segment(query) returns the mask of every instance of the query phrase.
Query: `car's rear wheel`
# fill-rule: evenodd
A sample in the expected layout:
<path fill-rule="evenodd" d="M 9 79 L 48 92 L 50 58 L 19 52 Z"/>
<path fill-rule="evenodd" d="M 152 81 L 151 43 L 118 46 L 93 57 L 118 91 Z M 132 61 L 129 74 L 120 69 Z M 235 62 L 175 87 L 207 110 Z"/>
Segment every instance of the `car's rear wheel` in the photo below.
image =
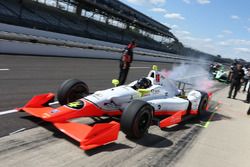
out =
<path fill-rule="evenodd" d="M 122 114 L 120 124 L 121 122 L 121 130 L 125 133 L 127 137 L 132 138 L 141 138 L 148 130 L 151 124 L 153 115 L 153 107 L 149 104 L 146 102 L 139 100 L 134 100 L 129 104 Z"/>
<path fill-rule="evenodd" d="M 207 93 L 201 92 L 202 96 L 201 95 L 201 100 L 199 104 L 198 110 L 198 114 L 199 116 L 203 115 L 206 111 L 208 103 L 208 97 Z"/>
<path fill-rule="evenodd" d="M 58 100 L 61 105 L 64 105 L 68 103 L 73 102 L 83 97 L 84 97 L 89 94 L 89 89 L 87 85 L 84 82 L 77 79 L 70 79 L 65 81 L 61 84 L 61 85 L 58 90 L 57 97 Z"/>

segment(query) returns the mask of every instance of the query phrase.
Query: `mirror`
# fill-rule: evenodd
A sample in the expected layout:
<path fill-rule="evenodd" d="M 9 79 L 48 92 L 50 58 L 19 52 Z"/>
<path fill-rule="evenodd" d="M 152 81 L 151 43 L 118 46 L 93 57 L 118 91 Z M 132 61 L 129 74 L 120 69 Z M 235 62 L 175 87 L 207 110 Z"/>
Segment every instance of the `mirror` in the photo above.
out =
<path fill-rule="evenodd" d="M 157 65 L 153 65 L 152 68 L 152 70 L 158 71 L 158 66 Z"/>
<path fill-rule="evenodd" d="M 119 80 L 115 79 L 114 80 L 113 78 L 112 83 L 116 88 L 118 84 L 119 86 Z"/>

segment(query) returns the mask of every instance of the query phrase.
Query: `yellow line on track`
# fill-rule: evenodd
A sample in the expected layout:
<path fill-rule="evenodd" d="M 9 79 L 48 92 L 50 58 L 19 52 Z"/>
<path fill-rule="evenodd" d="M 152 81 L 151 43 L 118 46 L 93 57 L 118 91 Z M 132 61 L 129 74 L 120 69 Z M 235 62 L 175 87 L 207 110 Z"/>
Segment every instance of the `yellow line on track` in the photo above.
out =
<path fill-rule="evenodd" d="M 208 128 L 208 127 L 211 122 L 211 121 L 218 110 L 219 108 L 218 107 L 221 103 L 222 102 L 218 102 L 215 108 L 214 107 L 215 110 L 211 115 L 208 120 L 209 121 L 206 121 L 205 125 L 198 124 L 196 125 L 204 128 Z"/>

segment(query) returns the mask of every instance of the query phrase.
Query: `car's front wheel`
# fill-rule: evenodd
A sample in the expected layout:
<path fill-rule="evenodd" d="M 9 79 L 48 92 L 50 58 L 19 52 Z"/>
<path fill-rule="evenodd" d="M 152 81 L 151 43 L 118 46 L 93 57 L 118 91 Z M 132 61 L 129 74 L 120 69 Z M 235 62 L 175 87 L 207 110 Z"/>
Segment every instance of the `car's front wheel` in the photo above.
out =
<path fill-rule="evenodd" d="M 67 104 L 71 102 L 73 102 L 83 97 L 84 97 L 89 94 L 89 89 L 87 85 L 82 81 L 77 79 L 71 79 L 64 81 L 61 85 L 58 90 L 57 97 L 58 100 L 61 105 L 63 105 Z"/>
<path fill-rule="evenodd" d="M 126 137 L 135 138 L 141 138 L 148 130 L 151 124 L 153 115 L 153 108 L 151 105 L 144 101 L 138 100 L 134 100 L 129 104 L 122 114 L 120 124 L 121 122 L 121 130 L 128 136 Z"/>

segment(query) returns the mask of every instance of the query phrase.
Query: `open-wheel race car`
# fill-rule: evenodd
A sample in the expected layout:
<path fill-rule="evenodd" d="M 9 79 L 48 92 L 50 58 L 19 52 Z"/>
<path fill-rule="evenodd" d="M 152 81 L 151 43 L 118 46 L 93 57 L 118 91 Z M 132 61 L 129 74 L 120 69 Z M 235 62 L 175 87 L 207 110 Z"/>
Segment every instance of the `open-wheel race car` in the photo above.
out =
<path fill-rule="evenodd" d="M 115 87 L 90 94 L 88 86 L 82 81 L 75 79 L 66 80 L 60 87 L 57 94 L 57 98 L 61 106 L 55 108 L 49 105 L 54 99 L 55 95 L 52 93 L 43 94 L 35 96 L 24 106 L 18 109 L 24 111 L 43 120 L 51 123 L 62 132 L 79 142 L 82 149 L 87 150 L 115 141 L 117 138 L 120 130 L 125 133 L 128 138 L 141 138 L 147 131 L 151 125 L 156 125 L 163 128 L 180 123 L 186 116 L 199 115 L 206 111 L 211 94 L 196 90 L 192 90 L 186 94 L 183 90 L 176 87 L 174 83 L 165 76 L 159 71 L 155 65 L 148 75 L 148 76 L 135 81 L 127 85 L 117 86 L 120 83 L 116 80 L 112 81 Z M 102 117 L 102 116 L 119 118 L 106 123 L 97 123 L 91 125 L 73 122 L 72 119 L 83 117 Z"/>
<path fill-rule="evenodd" d="M 212 64 L 210 65 L 210 69 L 211 77 L 216 80 L 221 81 L 219 82 L 229 83 L 228 74 L 224 69 L 225 69 L 224 65 L 217 63 L 219 64 L 214 65 Z"/>

